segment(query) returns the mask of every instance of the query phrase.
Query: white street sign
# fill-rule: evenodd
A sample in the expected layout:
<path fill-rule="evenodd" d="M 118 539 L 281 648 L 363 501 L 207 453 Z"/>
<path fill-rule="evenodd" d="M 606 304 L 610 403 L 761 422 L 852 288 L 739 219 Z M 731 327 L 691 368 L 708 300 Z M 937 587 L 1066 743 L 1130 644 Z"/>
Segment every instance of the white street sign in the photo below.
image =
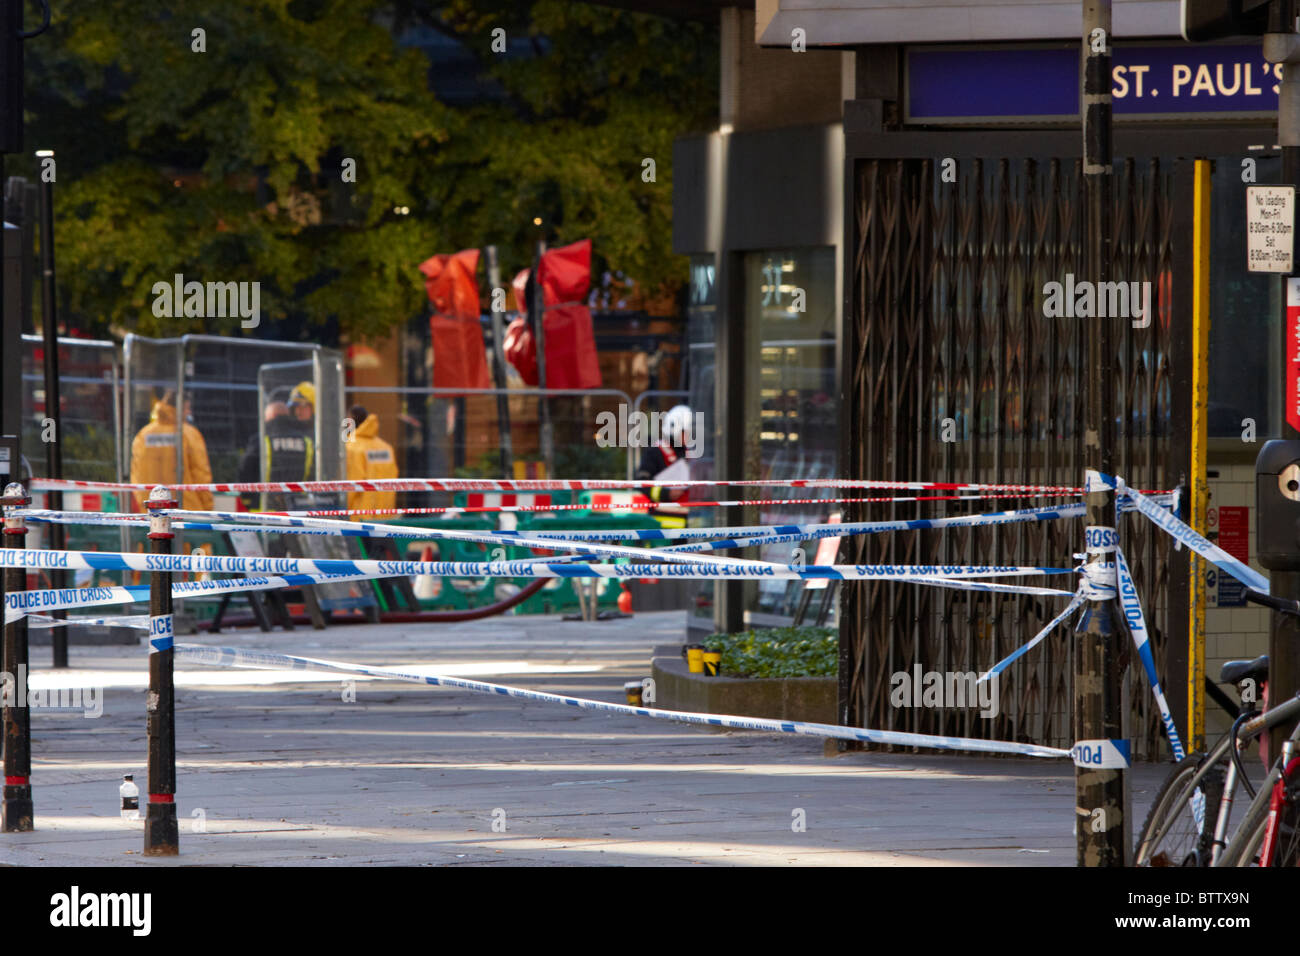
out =
<path fill-rule="evenodd" d="M 1295 186 L 1247 186 L 1247 251 L 1249 272 L 1292 273 L 1295 211 Z"/>

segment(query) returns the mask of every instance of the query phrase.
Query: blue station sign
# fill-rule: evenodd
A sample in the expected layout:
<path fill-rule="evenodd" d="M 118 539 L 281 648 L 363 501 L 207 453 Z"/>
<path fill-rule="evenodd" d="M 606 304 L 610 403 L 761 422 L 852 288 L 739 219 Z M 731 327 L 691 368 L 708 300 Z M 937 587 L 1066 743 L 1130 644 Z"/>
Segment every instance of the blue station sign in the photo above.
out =
<path fill-rule="evenodd" d="M 906 122 L 957 124 L 1024 121 L 1078 123 L 1080 115 L 1080 49 L 1078 43 L 1044 48 L 909 48 L 906 53 Z M 1260 44 L 1210 46 L 1182 44 L 1116 46 L 1112 55 L 1112 90 L 1115 121 L 1211 118 L 1268 118 L 1277 111 L 1281 66 L 1264 60 Z"/>

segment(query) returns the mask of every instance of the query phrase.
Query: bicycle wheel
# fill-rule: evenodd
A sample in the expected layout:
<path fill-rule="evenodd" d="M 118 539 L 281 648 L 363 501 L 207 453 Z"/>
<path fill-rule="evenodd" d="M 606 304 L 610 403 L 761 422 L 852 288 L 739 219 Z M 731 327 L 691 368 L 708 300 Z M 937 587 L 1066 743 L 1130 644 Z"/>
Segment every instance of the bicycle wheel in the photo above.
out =
<path fill-rule="evenodd" d="M 1206 774 L 1197 788 L 1193 789 L 1190 784 L 1207 756 L 1202 753 L 1193 753 L 1175 765 L 1161 787 L 1141 829 L 1134 856 L 1135 865 L 1159 867 L 1209 866 L 1215 823 L 1223 790 L 1226 767 L 1222 760 Z M 1196 820 L 1194 795 L 1197 789 L 1203 794 L 1203 822 L 1199 827 Z M 1167 824 L 1167 830 L 1157 842 L 1156 836 Z"/>

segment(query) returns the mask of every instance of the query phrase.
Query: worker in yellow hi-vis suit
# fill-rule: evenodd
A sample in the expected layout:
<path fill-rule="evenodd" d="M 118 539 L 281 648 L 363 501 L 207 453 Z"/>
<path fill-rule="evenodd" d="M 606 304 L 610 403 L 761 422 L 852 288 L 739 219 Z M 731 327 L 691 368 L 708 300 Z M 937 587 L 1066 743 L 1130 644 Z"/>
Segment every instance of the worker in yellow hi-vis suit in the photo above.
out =
<path fill-rule="evenodd" d="M 169 392 L 154 404 L 149 423 L 137 433 L 132 443 L 130 478 L 131 483 L 160 484 L 205 484 L 213 481 L 205 440 L 195 426 L 185 422 L 178 434 L 174 393 Z M 210 511 L 213 507 L 213 494 L 209 491 L 185 491 L 180 503 L 184 509 Z M 132 493 L 136 512 L 144 511 L 147 494 Z M 178 439 L 182 444 L 182 476 L 178 483 L 176 445 Z"/>
<path fill-rule="evenodd" d="M 378 436 L 379 418 L 358 404 L 349 409 L 349 415 L 356 428 L 346 446 L 347 480 L 365 480 L 398 478 L 398 471 L 393 447 Z M 348 508 L 362 513 L 352 515 L 352 520 L 366 520 L 373 515 L 370 509 L 393 509 L 396 503 L 396 493 L 391 491 L 356 491 L 348 493 Z"/>

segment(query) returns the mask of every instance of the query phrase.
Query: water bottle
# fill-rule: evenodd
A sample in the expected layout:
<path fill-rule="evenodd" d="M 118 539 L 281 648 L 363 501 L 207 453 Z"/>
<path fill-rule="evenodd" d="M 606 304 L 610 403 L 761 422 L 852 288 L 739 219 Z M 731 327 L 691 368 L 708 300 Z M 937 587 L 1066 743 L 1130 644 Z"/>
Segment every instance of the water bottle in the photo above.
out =
<path fill-rule="evenodd" d="M 133 782 L 133 774 L 125 774 L 119 790 L 121 801 L 121 816 L 124 820 L 135 821 L 140 820 L 139 807 L 139 791 L 137 785 Z"/>

